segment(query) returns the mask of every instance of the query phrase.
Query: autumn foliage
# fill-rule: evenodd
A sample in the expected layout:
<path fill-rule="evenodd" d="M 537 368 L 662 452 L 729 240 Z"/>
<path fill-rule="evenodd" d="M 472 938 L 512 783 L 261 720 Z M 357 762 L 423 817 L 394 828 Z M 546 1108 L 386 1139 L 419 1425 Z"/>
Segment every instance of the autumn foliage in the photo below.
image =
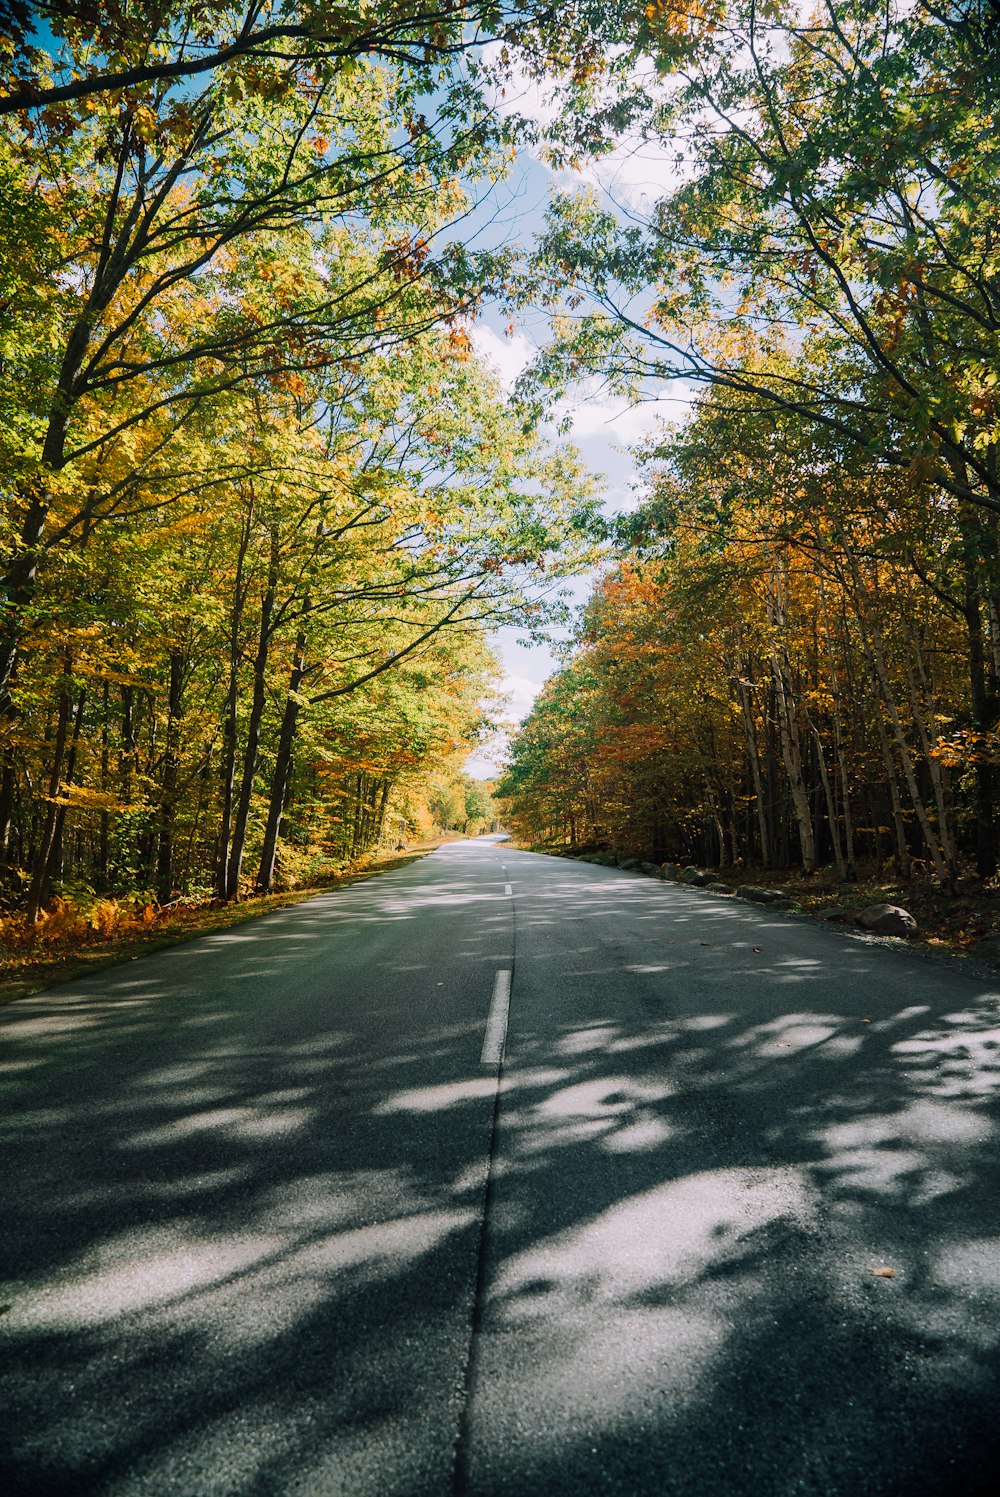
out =
<path fill-rule="evenodd" d="M 304 883 L 369 851 L 430 829 L 439 784 L 463 785 L 459 765 L 483 728 L 494 664 L 484 641 L 493 623 L 533 618 L 562 540 L 586 527 L 587 484 L 573 455 L 544 442 L 510 407 L 492 371 L 477 360 L 470 329 L 509 255 L 465 250 L 455 226 L 503 171 L 511 140 L 461 63 L 479 13 L 472 6 L 388 7 L 366 20 L 334 5 L 50 6 L 42 16 L 14 1 L 0 8 L 0 303 L 0 866 L 7 925 L 40 940 L 145 920 L 143 911 Z"/>

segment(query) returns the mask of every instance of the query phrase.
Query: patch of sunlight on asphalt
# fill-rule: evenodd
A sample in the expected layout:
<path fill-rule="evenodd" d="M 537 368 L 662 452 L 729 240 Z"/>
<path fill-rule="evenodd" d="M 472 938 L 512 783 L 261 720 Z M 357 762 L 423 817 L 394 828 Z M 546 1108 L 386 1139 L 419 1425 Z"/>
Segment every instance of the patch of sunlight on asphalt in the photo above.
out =
<path fill-rule="evenodd" d="M 558 1053 L 568 1055 L 581 1054 L 604 1049 L 620 1035 L 620 1027 L 612 1024 L 595 1024 L 562 1037 L 555 1047 Z"/>
<path fill-rule="evenodd" d="M 251 1122 L 256 1118 L 253 1109 L 245 1107 L 232 1107 L 194 1113 L 174 1120 L 159 1127 L 137 1133 L 121 1143 L 121 1147 L 140 1148 L 168 1145 L 200 1133 L 229 1128 Z"/>
<path fill-rule="evenodd" d="M 219 1337 L 236 1353 L 289 1333 L 305 1317 L 321 1306 L 354 1291 L 359 1284 L 388 1283 L 441 1245 L 449 1236 L 472 1225 L 479 1217 L 473 1208 L 424 1211 L 330 1234 L 300 1243 L 291 1240 L 285 1249 L 241 1278 L 219 1285 L 205 1304 L 204 1298 L 170 1307 L 171 1323 L 203 1324 L 207 1313 L 213 1316 Z"/>
<path fill-rule="evenodd" d="M 401 1265 L 428 1252 L 449 1234 L 472 1223 L 478 1216 L 471 1208 L 431 1211 L 386 1222 L 380 1222 L 333 1235 L 308 1245 L 283 1258 L 282 1270 L 292 1277 L 302 1273 L 326 1273 L 380 1262 Z"/>
<path fill-rule="evenodd" d="M 629 1053 L 641 1049 L 655 1048 L 676 1037 L 673 1026 L 655 1026 L 646 1034 L 625 1037 L 614 1041 L 607 1046 L 608 1053 L 617 1054 Z"/>
<path fill-rule="evenodd" d="M 752 1049 L 755 1054 L 767 1057 L 786 1055 L 791 1052 L 809 1049 L 828 1041 L 850 1022 L 844 1016 L 803 1012 L 785 1014 L 729 1041 L 730 1048 Z"/>
<path fill-rule="evenodd" d="M 210 1086 L 179 1088 L 171 1088 L 168 1097 L 162 1099 L 160 1105 L 172 1107 L 204 1107 L 212 1103 L 220 1103 L 231 1098 L 234 1087 L 218 1085 L 214 1087 Z M 108 1109 L 112 1111 L 126 1110 L 130 1112 L 135 1108 L 135 1097 L 130 1097 Z"/>
<path fill-rule="evenodd" d="M 591 1449 L 601 1429 L 635 1426 L 648 1429 L 651 1438 L 661 1438 L 664 1407 L 676 1418 L 683 1407 L 697 1402 L 728 1340 L 729 1329 L 723 1317 L 699 1309 L 664 1307 L 635 1309 L 619 1307 L 613 1320 L 564 1327 L 537 1347 L 526 1371 L 496 1381 L 490 1395 L 491 1417 L 502 1425 L 509 1421 L 518 1441 L 540 1446 L 550 1459 L 559 1445 L 575 1447 L 580 1439 Z M 525 1410 L 531 1410 L 535 1417 L 525 1420 Z"/>
<path fill-rule="evenodd" d="M 556 1316 L 581 1303 L 618 1302 L 660 1287 L 691 1282 L 719 1263 L 739 1257 L 746 1238 L 778 1221 L 805 1227 L 814 1225 L 815 1199 L 801 1170 L 790 1167 L 759 1168 L 725 1168 L 686 1176 L 617 1203 L 586 1225 L 563 1232 L 511 1258 L 500 1270 L 491 1297 L 510 1322 Z M 540 1283 L 546 1286 L 543 1293 L 529 1292 Z"/>
<path fill-rule="evenodd" d="M 677 1130 L 662 1120 L 656 1117 L 637 1121 L 614 1132 L 604 1138 L 600 1146 L 605 1152 L 618 1153 L 640 1152 L 658 1148 L 676 1134 Z"/>
<path fill-rule="evenodd" d="M 968 1149 L 973 1145 L 990 1141 L 995 1131 L 994 1125 L 968 1109 L 940 1101 L 920 1100 L 896 1112 L 870 1115 L 815 1131 L 812 1136 L 828 1153 L 819 1169 L 838 1178 L 835 1183 L 840 1190 L 897 1197 L 912 1207 L 922 1206 L 962 1188 L 966 1182 Z"/>
<path fill-rule="evenodd" d="M 196 1290 L 205 1289 L 277 1252 L 283 1246 L 281 1237 L 186 1236 L 182 1231 L 162 1228 L 129 1234 L 95 1250 L 91 1263 L 64 1280 L 47 1285 L 36 1297 L 29 1293 L 15 1303 L 8 1322 L 68 1330 L 97 1325 L 120 1316 L 155 1307 Z"/>
<path fill-rule="evenodd" d="M 99 1013 L 79 1014 L 70 1017 L 61 1012 L 52 1016 L 21 1019 L 16 1017 L 5 1024 L 5 1034 L 8 1039 L 18 1040 L 27 1039 L 33 1040 L 48 1035 L 55 1035 L 61 1038 L 70 1033 L 92 1027 L 100 1021 Z"/>
<path fill-rule="evenodd" d="M 429 1210 L 315 1237 L 303 1233 L 299 1224 L 287 1219 L 284 1232 L 237 1236 L 195 1236 L 182 1225 L 130 1233 L 95 1250 L 72 1275 L 37 1292 L 20 1292 L 4 1324 L 11 1330 L 39 1327 L 63 1331 L 90 1328 L 135 1313 L 151 1314 L 159 1327 L 189 1326 L 231 1343 L 259 1342 L 285 1332 L 320 1302 L 350 1290 L 360 1279 L 384 1282 L 478 1219 L 475 1209 Z"/>
<path fill-rule="evenodd" d="M 604 1077 L 563 1088 L 538 1105 L 535 1111 L 540 1118 L 571 1116 L 608 1116 L 629 1112 L 638 1103 L 661 1100 L 673 1094 L 674 1088 L 667 1084 L 646 1081 L 627 1075 Z"/>
<path fill-rule="evenodd" d="M 874 1022 L 871 1027 L 873 1032 L 885 1031 L 931 1011 L 929 1005 L 923 1004 L 908 1007 L 898 1011 L 887 1018 Z"/>
<path fill-rule="evenodd" d="M 757 1053 L 763 1056 L 771 1056 L 783 1054 L 792 1051 L 810 1048 L 832 1038 L 836 1032 L 836 1028 L 830 1025 L 814 1024 L 799 1024 L 781 1028 L 772 1036 L 762 1034 Z"/>
<path fill-rule="evenodd" d="M 939 1255 L 932 1270 L 933 1280 L 944 1287 L 967 1291 L 971 1290 L 994 1298 L 1000 1298 L 1000 1237 L 969 1240 L 949 1245 Z"/>
<path fill-rule="evenodd" d="M 973 1014 L 962 1016 L 968 1024 L 981 1027 L 958 1030 L 951 1028 L 928 1031 L 892 1045 L 892 1052 L 901 1062 L 906 1072 L 941 1097 L 977 1099 L 994 1094 L 1000 1087 L 1000 1027 L 995 1026 L 995 1015 Z M 951 1016 L 950 1023 L 956 1023 L 959 1016 Z"/>
<path fill-rule="evenodd" d="M 264 1198 L 261 1220 L 271 1229 L 278 1229 L 291 1223 L 300 1230 L 322 1227 L 329 1231 L 362 1218 L 390 1219 L 401 1214 L 412 1215 L 424 1209 L 427 1203 L 416 1189 L 408 1171 L 393 1169 L 322 1172 L 305 1176 L 269 1190 Z"/>
<path fill-rule="evenodd" d="M 67 1127 L 68 1119 L 66 1110 L 62 1108 L 38 1108 L 25 1113 L 20 1116 L 14 1115 L 4 1119 L 4 1128 L 13 1132 L 23 1132 L 34 1134 L 38 1129 Z"/>
<path fill-rule="evenodd" d="M 591 1118 L 548 1128 L 543 1132 L 537 1132 L 537 1119 L 532 1115 L 520 1115 L 515 1114 L 507 1116 L 508 1125 L 530 1128 L 535 1124 L 535 1131 L 524 1135 L 519 1141 L 519 1153 L 524 1156 L 543 1154 L 551 1148 L 568 1146 L 593 1140 L 614 1129 L 616 1125 L 616 1116 Z"/>
<path fill-rule="evenodd" d="M 881 1148 L 857 1148 L 844 1153 L 831 1155 L 821 1166 L 822 1170 L 839 1174 L 838 1187 L 854 1192 L 859 1191 L 882 1196 L 895 1195 L 909 1199 L 912 1182 L 926 1164 L 926 1155 L 916 1150 Z"/>
<path fill-rule="evenodd" d="M 823 1056 L 827 1059 L 847 1059 L 858 1053 L 864 1045 L 864 1040 L 860 1037 L 853 1037 L 842 1035 L 830 1039 L 823 1046 Z"/>
<path fill-rule="evenodd" d="M 146 1073 L 142 1080 L 143 1086 L 156 1085 L 170 1087 L 183 1082 L 201 1079 L 214 1068 L 209 1060 L 199 1060 L 191 1062 L 176 1064 Z"/>
<path fill-rule="evenodd" d="M 401 1092 L 379 1104 L 374 1110 L 375 1115 L 388 1115 L 398 1112 L 435 1112 L 473 1100 L 493 1096 L 496 1090 L 496 1079 L 493 1075 L 483 1077 L 422 1088 L 416 1088 Z"/>
<path fill-rule="evenodd" d="M 994 1133 L 994 1126 L 982 1116 L 957 1105 L 922 1099 L 899 1111 L 885 1114 L 867 1115 L 854 1121 L 832 1126 L 816 1135 L 827 1146 L 835 1148 L 849 1148 L 863 1143 L 874 1144 L 897 1139 L 904 1139 L 924 1144 L 953 1143 L 959 1146 L 988 1139 Z"/>
<path fill-rule="evenodd" d="M 299 1131 L 313 1121 L 316 1114 L 314 1109 L 300 1108 L 287 1108 L 280 1112 L 267 1115 L 257 1115 L 247 1121 L 235 1125 L 231 1131 L 234 1138 L 252 1141 L 256 1141 L 283 1136 Z"/>

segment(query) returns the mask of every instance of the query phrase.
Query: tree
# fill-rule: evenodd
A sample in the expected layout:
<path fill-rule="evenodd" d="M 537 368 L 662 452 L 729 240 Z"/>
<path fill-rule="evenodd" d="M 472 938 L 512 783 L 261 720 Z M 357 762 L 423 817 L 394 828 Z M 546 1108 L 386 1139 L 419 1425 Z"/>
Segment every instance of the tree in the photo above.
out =
<path fill-rule="evenodd" d="M 590 298 L 590 313 L 574 312 L 535 377 L 536 388 L 594 366 L 631 391 L 677 377 L 751 393 L 906 471 L 915 464 L 958 501 L 981 509 L 991 538 L 1000 504 L 998 381 L 1000 377 L 1000 285 L 996 271 L 1000 81 L 996 7 L 981 0 L 954 6 L 876 4 L 874 0 L 824 0 L 807 19 L 791 5 L 690 6 L 669 0 L 652 8 L 642 45 L 658 64 L 661 82 L 610 100 L 602 117 L 616 131 L 624 122 L 676 153 L 679 185 L 666 192 L 646 219 L 600 207 L 593 194 L 563 195 L 554 204 L 540 254 L 552 284 Z"/>
<path fill-rule="evenodd" d="M 248 89 L 265 97 L 275 90 L 290 92 L 307 76 L 337 71 L 373 57 L 427 76 L 430 89 L 444 67 L 489 39 L 526 54 L 535 64 L 590 59 L 605 14 L 602 6 L 511 6 L 452 0 L 412 0 L 404 4 L 381 4 L 375 13 L 323 0 L 279 0 L 250 4 L 245 0 L 214 0 L 166 5 L 149 0 L 95 5 L 92 0 L 0 0 L 0 55 L 7 71 L 0 95 L 0 114 L 44 111 L 126 91 L 140 100 L 179 83 L 188 99 L 217 72 L 237 65 Z"/>

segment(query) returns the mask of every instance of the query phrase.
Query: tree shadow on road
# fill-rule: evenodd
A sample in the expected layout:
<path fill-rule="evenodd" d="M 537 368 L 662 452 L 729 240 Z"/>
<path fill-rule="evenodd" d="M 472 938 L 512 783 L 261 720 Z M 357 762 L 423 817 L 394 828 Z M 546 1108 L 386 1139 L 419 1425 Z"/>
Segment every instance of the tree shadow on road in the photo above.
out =
<path fill-rule="evenodd" d="M 349 1494 L 367 1497 L 448 1497 L 459 1440 L 458 1489 L 516 1497 L 556 1494 L 949 1494 L 993 1491 L 1000 1262 L 996 1129 L 1000 1050 L 997 991 L 866 945 L 789 949 L 776 925 L 689 898 L 631 969 L 601 921 L 599 881 L 573 959 L 589 983 L 565 982 L 566 951 L 518 968 L 500 1107 L 484 1296 L 474 1354 L 471 1418 L 463 1415 L 496 1080 L 478 1061 L 486 1009 L 439 983 L 429 957 L 395 947 L 392 981 L 350 984 L 323 1002 L 326 971 L 309 953 L 329 936 L 330 911 L 310 905 L 217 941 L 216 988 L 206 997 L 193 947 L 26 1004 L 10 1021 L 3 1234 L 12 1308 L 0 1322 L 7 1345 L 5 1483 L 11 1493 Z M 466 888 L 478 911 L 463 939 L 469 973 L 491 959 L 504 910 Z M 296 975 L 276 1006 L 247 1000 L 248 987 L 288 968 Z M 463 901 L 458 876 L 426 885 L 425 900 Z M 390 888 L 382 926 L 411 918 Z M 636 893 L 635 920 L 654 919 L 653 891 Z M 541 901 L 531 919 L 557 919 Z"/>

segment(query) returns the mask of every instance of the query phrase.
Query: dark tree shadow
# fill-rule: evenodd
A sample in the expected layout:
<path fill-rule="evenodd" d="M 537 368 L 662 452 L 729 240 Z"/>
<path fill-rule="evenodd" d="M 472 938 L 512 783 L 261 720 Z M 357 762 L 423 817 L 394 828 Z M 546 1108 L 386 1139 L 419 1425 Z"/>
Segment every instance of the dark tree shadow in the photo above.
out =
<path fill-rule="evenodd" d="M 983 1493 L 994 1490 L 1000 1270 L 996 1128 L 1000 1054 L 999 993 L 976 978 L 740 907 L 591 868 L 561 867 L 527 901 L 521 921 L 470 1415 L 462 1422 L 496 1078 L 479 1061 L 492 972 L 510 961 L 510 902 L 457 852 L 19 1005 L 5 1019 L 3 1294 L 4 1490 L 17 1494 L 304 1493 L 445 1497 L 458 1487 L 479 1494 L 914 1494 Z M 440 963 L 440 927 L 417 916 L 454 910 L 453 952 Z"/>

